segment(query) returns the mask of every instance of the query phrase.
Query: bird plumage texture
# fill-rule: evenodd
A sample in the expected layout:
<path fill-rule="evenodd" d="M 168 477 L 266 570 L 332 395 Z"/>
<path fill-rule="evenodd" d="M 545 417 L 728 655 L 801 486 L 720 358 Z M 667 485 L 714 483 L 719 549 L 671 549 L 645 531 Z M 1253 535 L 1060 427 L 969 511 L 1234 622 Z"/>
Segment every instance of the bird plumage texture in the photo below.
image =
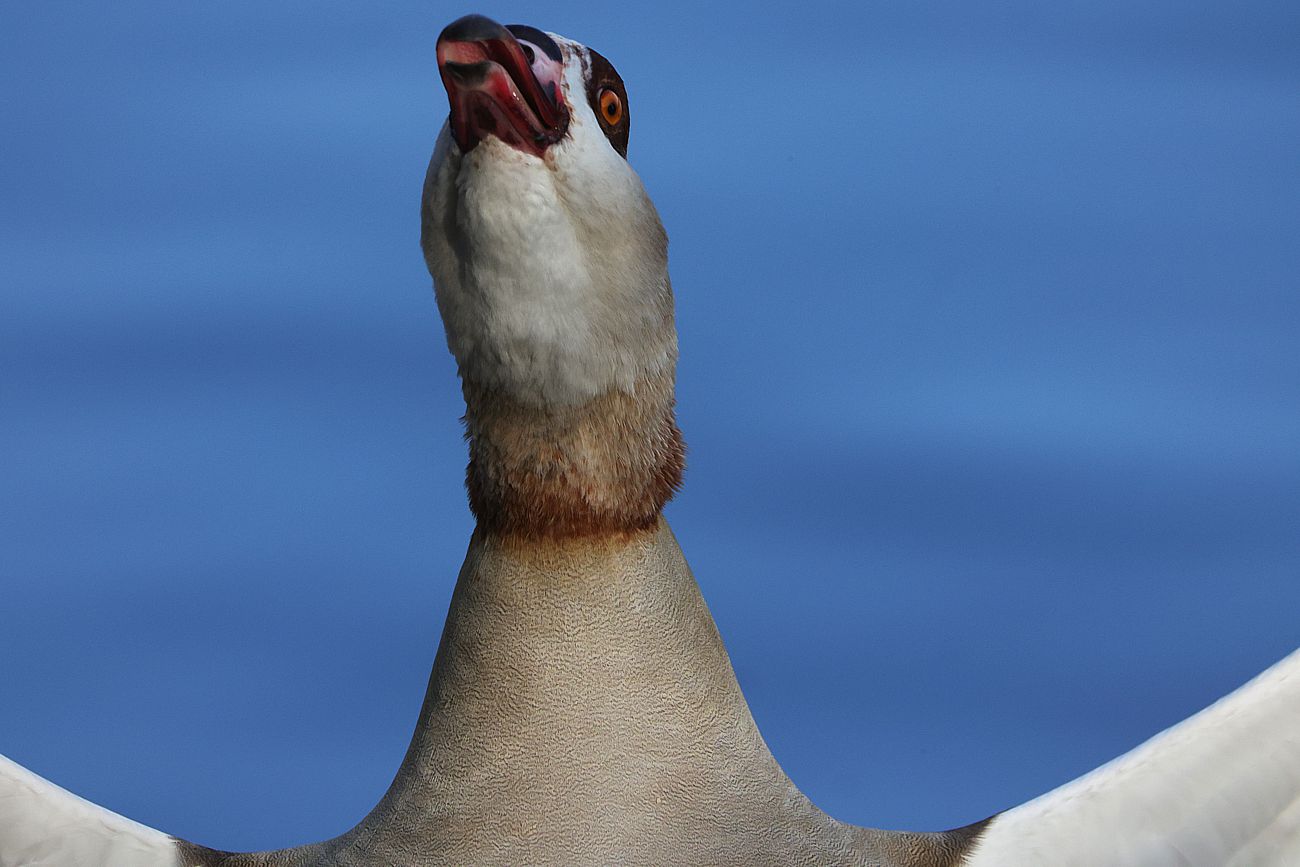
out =
<path fill-rule="evenodd" d="M 267 853 L 226 853 L 170 838 L 79 799 L 7 760 L 0 760 L 0 865 L 111 865 L 115 867 L 508 864 L 788 864 L 911 867 L 1082 865 L 1281 867 L 1300 862 L 1300 660 L 1295 653 L 1228 698 L 1089 775 L 1014 810 L 954 831 L 930 834 L 873 830 L 840 823 L 815 807 L 783 772 L 756 728 L 710 613 L 661 510 L 681 480 L 683 447 L 673 410 L 676 343 L 666 235 L 642 184 L 627 162 L 626 90 L 617 82 L 618 109 L 605 93 L 618 77 L 609 62 L 578 43 L 473 16 L 444 30 L 438 53 L 452 102 L 472 91 L 438 140 L 424 186 L 422 242 L 466 398 L 470 502 L 479 521 L 461 571 L 411 746 L 384 798 L 356 827 L 329 841 Z M 543 81 L 561 86 L 548 112 Z"/>

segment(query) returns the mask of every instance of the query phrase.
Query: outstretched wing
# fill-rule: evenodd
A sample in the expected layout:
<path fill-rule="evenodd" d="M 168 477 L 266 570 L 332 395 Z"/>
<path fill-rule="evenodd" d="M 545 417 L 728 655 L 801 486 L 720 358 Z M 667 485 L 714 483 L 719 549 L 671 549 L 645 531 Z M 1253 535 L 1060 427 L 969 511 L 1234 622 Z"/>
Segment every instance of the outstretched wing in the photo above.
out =
<path fill-rule="evenodd" d="M 175 841 L 169 836 L 97 806 L 68 792 L 0 755 L 0 867 L 36 865 L 40 867 L 94 867 L 99 864 L 117 867 L 179 867 L 179 855 Z"/>
<path fill-rule="evenodd" d="M 1295 867 L 1300 864 L 1300 651 L 1296 651 L 1227 697 L 1117 759 L 1064 786 L 992 819 L 964 863 L 966 867 L 1225 867 Z"/>

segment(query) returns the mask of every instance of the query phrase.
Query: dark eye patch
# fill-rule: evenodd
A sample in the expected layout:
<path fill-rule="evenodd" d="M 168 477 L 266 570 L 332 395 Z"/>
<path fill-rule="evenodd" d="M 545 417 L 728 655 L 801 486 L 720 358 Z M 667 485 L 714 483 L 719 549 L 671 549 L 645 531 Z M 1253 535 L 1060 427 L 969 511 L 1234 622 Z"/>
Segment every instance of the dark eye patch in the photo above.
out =
<path fill-rule="evenodd" d="M 587 97 L 594 113 L 601 121 L 601 128 L 616 151 L 626 159 L 630 132 L 630 120 L 629 103 L 625 86 L 622 78 L 606 58 L 593 49 L 588 49 L 590 60 L 587 82 Z M 622 116 L 617 124 L 611 125 L 607 123 L 600 106 L 600 92 L 606 89 L 611 90 L 617 94 L 622 104 Z"/>

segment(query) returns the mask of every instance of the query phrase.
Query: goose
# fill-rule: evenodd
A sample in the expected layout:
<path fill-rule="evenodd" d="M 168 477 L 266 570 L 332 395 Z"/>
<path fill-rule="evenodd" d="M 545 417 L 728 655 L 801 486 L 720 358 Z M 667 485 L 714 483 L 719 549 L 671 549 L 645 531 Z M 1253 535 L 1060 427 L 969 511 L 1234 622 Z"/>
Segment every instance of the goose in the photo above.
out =
<path fill-rule="evenodd" d="M 330 841 L 274 852 L 222 853 L 149 829 L 77 797 L 0 757 L 0 865 L 593 864 L 597 863 L 947 865 L 1283 865 L 1300 863 L 1300 653 L 1293 653 L 1225 699 L 1108 764 L 1031 802 L 958 829 L 935 833 L 890 832 L 841 824 L 817 809 L 782 771 L 755 726 L 710 613 L 661 510 L 681 483 L 685 451 L 674 413 L 676 341 L 665 232 L 627 157 L 630 114 L 627 90 L 613 65 L 598 52 L 554 34 L 471 15 L 448 26 L 437 40 L 438 64 L 451 106 L 424 184 L 422 244 L 466 402 L 469 502 L 477 522 L 457 584 L 415 734 L 389 791 L 355 828 Z"/>

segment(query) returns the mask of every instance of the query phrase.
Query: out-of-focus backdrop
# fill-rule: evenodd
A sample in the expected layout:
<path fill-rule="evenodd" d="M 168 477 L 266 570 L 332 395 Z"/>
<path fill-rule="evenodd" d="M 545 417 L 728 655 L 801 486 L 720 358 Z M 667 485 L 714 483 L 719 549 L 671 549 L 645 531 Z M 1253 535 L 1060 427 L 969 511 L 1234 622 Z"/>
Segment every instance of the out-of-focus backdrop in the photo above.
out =
<path fill-rule="evenodd" d="M 765 736 L 792 777 L 828 812 L 855 823 L 931 829 L 973 821 L 1072 778 L 1205 705 L 1300 644 L 1300 6 L 1293 2 L 982 2 L 590 5 L 286 2 L 8 4 L 0 30 L 0 751 L 71 790 L 153 826 L 218 848 L 274 848 L 346 830 L 381 796 L 407 745 L 470 524 L 462 491 L 461 400 L 417 242 L 419 186 L 446 107 L 433 56 L 440 27 L 470 10 L 567 34 L 611 57 L 629 85 L 633 123 L 631 156 L 668 224 L 681 334 L 680 419 L 691 449 L 687 487 L 668 512 L 712 606 Z"/>

